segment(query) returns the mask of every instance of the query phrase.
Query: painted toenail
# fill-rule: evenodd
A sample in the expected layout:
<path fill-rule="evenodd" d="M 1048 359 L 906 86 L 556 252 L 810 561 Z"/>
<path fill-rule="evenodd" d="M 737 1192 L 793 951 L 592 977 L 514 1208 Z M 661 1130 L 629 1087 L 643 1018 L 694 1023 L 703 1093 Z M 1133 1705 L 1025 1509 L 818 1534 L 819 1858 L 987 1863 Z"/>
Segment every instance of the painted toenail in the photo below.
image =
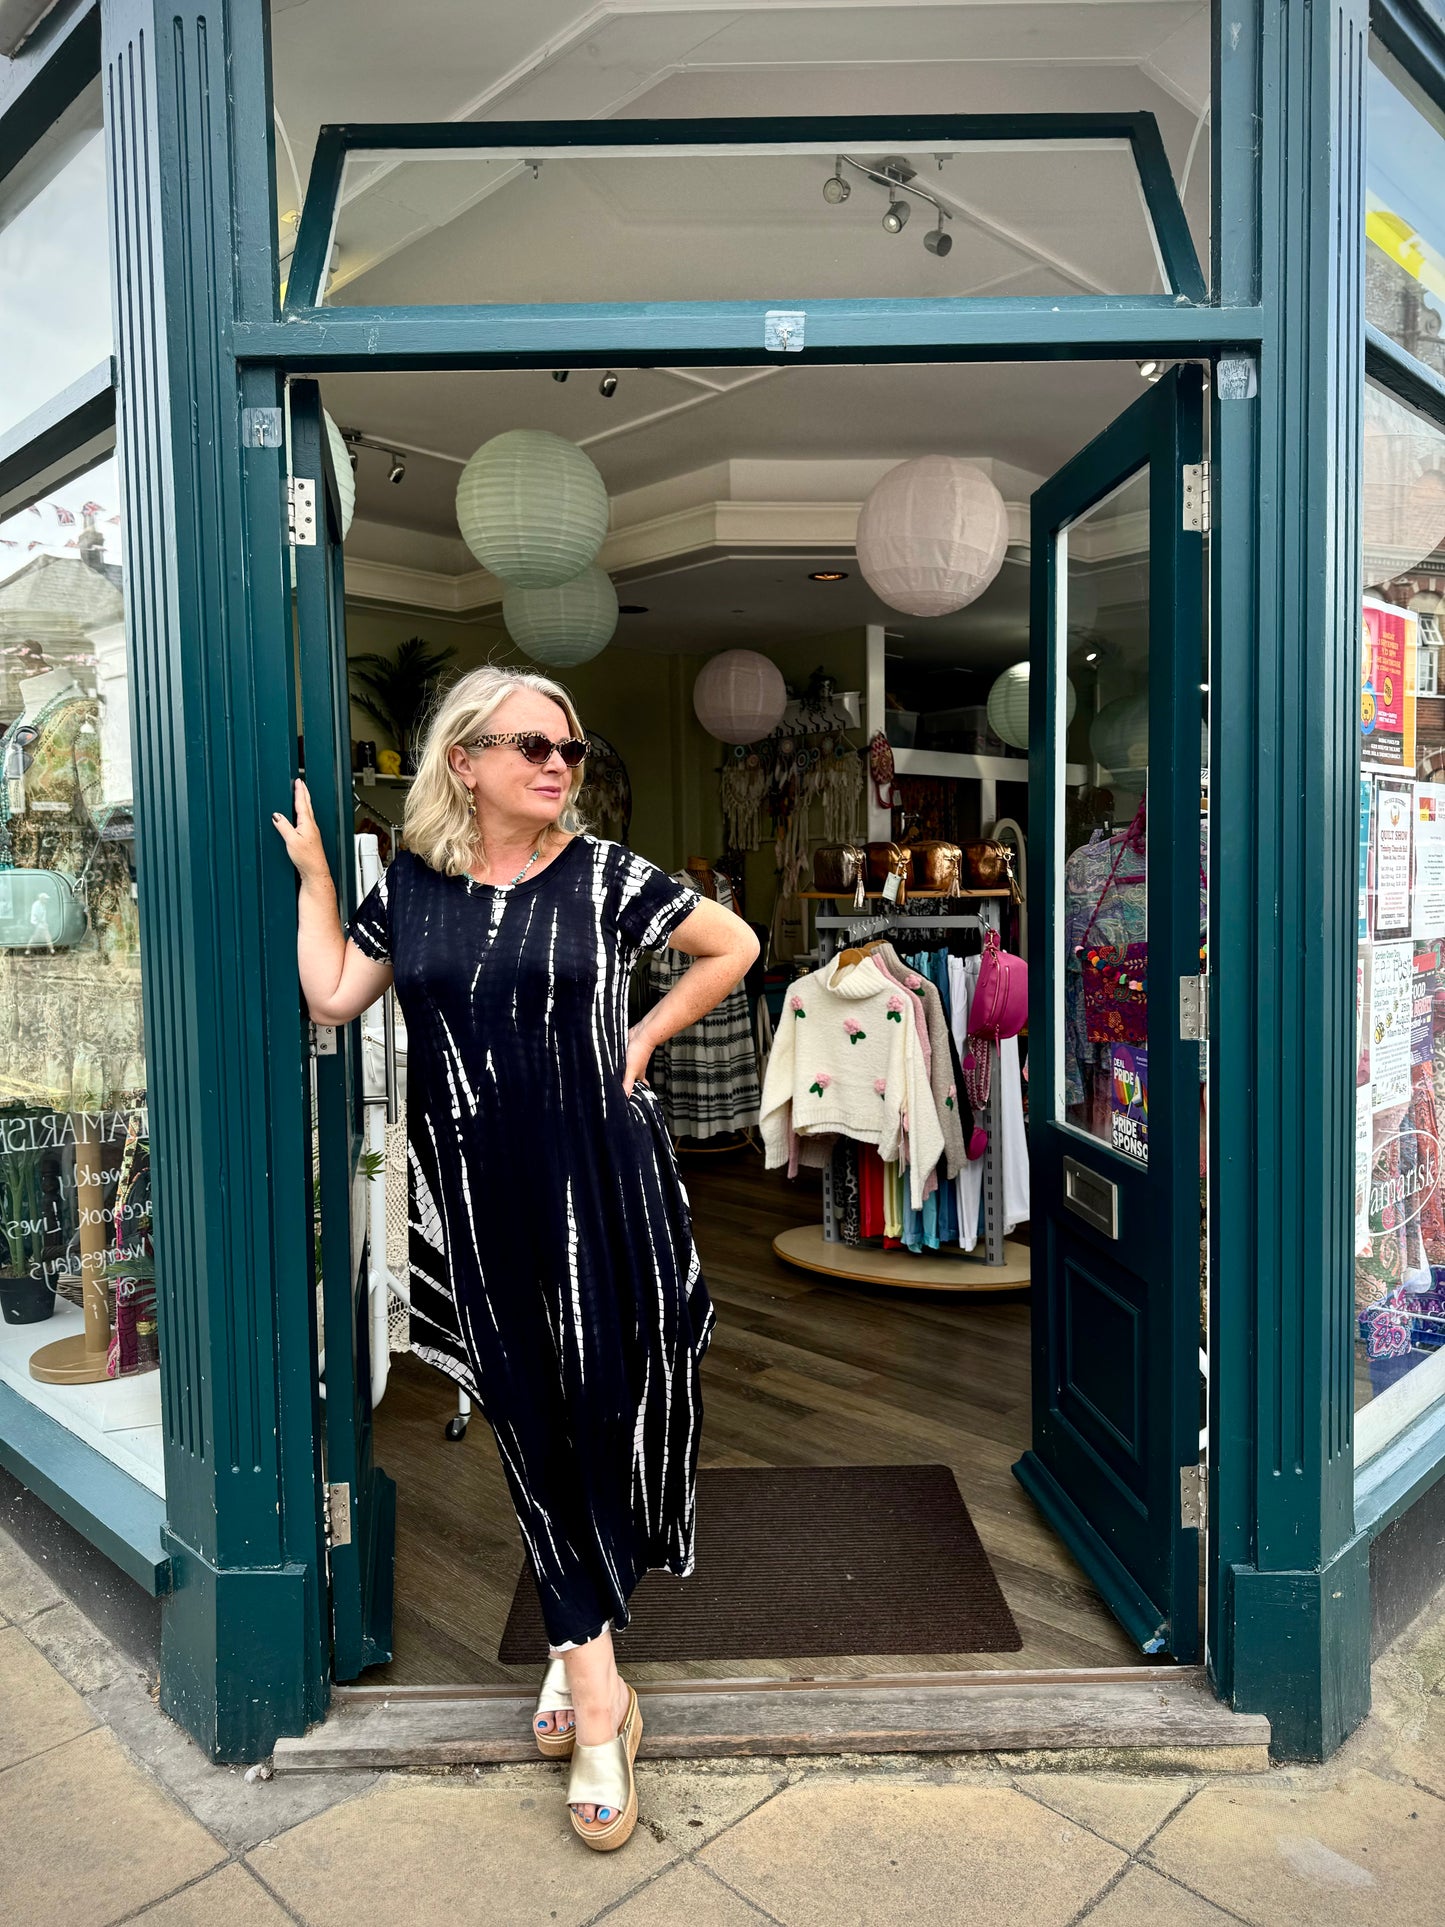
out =
<path fill-rule="evenodd" d="M 604 1808 L 598 1810 L 597 1819 L 604 1821 L 610 1817 L 610 1809 Z"/>

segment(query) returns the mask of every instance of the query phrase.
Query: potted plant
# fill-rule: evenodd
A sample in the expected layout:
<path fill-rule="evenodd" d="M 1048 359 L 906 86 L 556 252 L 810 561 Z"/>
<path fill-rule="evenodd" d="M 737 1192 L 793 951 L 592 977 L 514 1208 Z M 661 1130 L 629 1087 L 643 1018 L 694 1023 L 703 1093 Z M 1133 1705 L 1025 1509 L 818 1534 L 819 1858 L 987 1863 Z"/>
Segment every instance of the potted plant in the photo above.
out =
<path fill-rule="evenodd" d="M 46 1204 L 41 1192 L 39 1150 L 18 1150 L 0 1155 L 0 1238 L 5 1246 L 0 1267 L 0 1313 L 9 1324 L 29 1324 L 49 1318 L 54 1310 L 55 1286 L 44 1265 Z"/>
<path fill-rule="evenodd" d="M 455 659 L 451 646 L 438 646 L 417 635 L 402 643 L 393 657 L 375 651 L 359 654 L 349 659 L 353 701 L 394 736 L 404 774 L 414 774 L 420 747 L 419 735 L 439 680 Z"/>

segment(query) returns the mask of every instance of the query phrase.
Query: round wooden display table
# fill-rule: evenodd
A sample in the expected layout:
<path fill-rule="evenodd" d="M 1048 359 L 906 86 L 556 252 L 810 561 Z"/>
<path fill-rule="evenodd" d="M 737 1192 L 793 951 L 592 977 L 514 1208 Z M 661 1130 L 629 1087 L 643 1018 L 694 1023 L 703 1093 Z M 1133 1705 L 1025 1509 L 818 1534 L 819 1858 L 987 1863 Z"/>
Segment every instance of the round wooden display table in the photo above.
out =
<path fill-rule="evenodd" d="M 825 1275 L 872 1286 L 960 1293 L 980 1293 L 1018 1290 L 1031 1282 L 1031 1249 L 1016 1242 L 1005 1241 L 1005 1264 L 995 1267 L 986 1266 L 981 1257 L 943 1255 L 826 1242 L 821 1224 L 809 1224 L 782 1231 L 773 1240 L 774 1253 L 786 1262 Z M 975 1251 L 982 1254 L 982 1239 Z"/>

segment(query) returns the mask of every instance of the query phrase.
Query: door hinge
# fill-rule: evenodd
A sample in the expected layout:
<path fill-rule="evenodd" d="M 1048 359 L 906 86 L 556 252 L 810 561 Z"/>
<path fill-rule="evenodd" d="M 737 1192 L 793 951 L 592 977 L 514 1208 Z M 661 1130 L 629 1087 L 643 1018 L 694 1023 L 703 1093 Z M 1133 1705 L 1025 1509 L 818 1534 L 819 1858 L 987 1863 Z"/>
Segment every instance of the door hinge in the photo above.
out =
<path fill-rule="evenodd" d="M 315 546 L 317 541 L 316 486 L 314 479 L 307 477 L 291 476 L 287 478 L 288 534 L 290 546 Z"/>
<path fill-rule="evenodd" d="M 350 1545 L 352 1539 L 351 1520 L 351 1492 L 348 1483 L 328 1484 L 323 1487 L 323 1511 L 327 1547 Z"/>
<path fill-rule="evenodd" d="M 338 1032 L 336 1026 L 314 1023 L 310 1024 L 310 1053 L 313 1057 L 338 1054 Z"/>
<path fill-rule="evenodd" d="M 1208 1042 L 1208 978 L 1202 975 L 1183 977 L 1179 981 L 1180 1005 L 1179 1037 L 1183 1041 Z"/>
<path fill-rule="evenodd" d="M 1185 532 L 1209 533 L 1212 525 L 1211 465 L 1207 460 L 1196 463 L 1183 465 L 1183 498 L 1182 527 Z"/>
<path fill-rule="evenodd" d="M 1207 1521 L 1208 1501 L 1208 1467 L 1201 1463 L 1180 1467 L 1180 1525 L 1186 1529 L 1204 1530 Z"/>

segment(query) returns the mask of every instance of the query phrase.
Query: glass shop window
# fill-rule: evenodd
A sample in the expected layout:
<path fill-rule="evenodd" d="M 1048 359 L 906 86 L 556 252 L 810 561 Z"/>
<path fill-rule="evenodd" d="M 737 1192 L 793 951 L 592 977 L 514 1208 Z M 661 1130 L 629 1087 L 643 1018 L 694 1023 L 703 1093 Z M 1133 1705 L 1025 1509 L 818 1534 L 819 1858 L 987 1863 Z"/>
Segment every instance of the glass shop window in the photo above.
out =
<path fill-rule="evenodd" d="M 1437 374 L 1445 371 L 1445 174 L 1445 110 L 1430 100 L 1379 44 L 1374 45 L 1367 79 L 1366 224 L 1366 319 Z"/>
<path fill-rule="evenodd" d="M 1445 1125 L 1445 687 L 1438 663 L 1445 596 L 1445 430 L 1416 414 L 1381 387 L 1366 383 L 1363 491 L 1364 596 L 1359 724 L 1361 744 L 1358 851 L 1355 1250 L 1357 1464 L 1371 1456 L 1445 1390 L 1445 1175 L 1442 1171 L 1442 1129 Z"/>
<path fill-rule="evenodd" d="M 110 256 L 100 90 L 98 80 L 80 96 L 19 165 L 0 182 L 0 436 L 112 354 Z"/>
<path fill-rule="evenodd" d="M 161 1431 L 131 754 L 117 469 L 111 457 L 0 522 L 0 1300 L 0 1379 L 153 1489 L 162 1491 Z"/>

